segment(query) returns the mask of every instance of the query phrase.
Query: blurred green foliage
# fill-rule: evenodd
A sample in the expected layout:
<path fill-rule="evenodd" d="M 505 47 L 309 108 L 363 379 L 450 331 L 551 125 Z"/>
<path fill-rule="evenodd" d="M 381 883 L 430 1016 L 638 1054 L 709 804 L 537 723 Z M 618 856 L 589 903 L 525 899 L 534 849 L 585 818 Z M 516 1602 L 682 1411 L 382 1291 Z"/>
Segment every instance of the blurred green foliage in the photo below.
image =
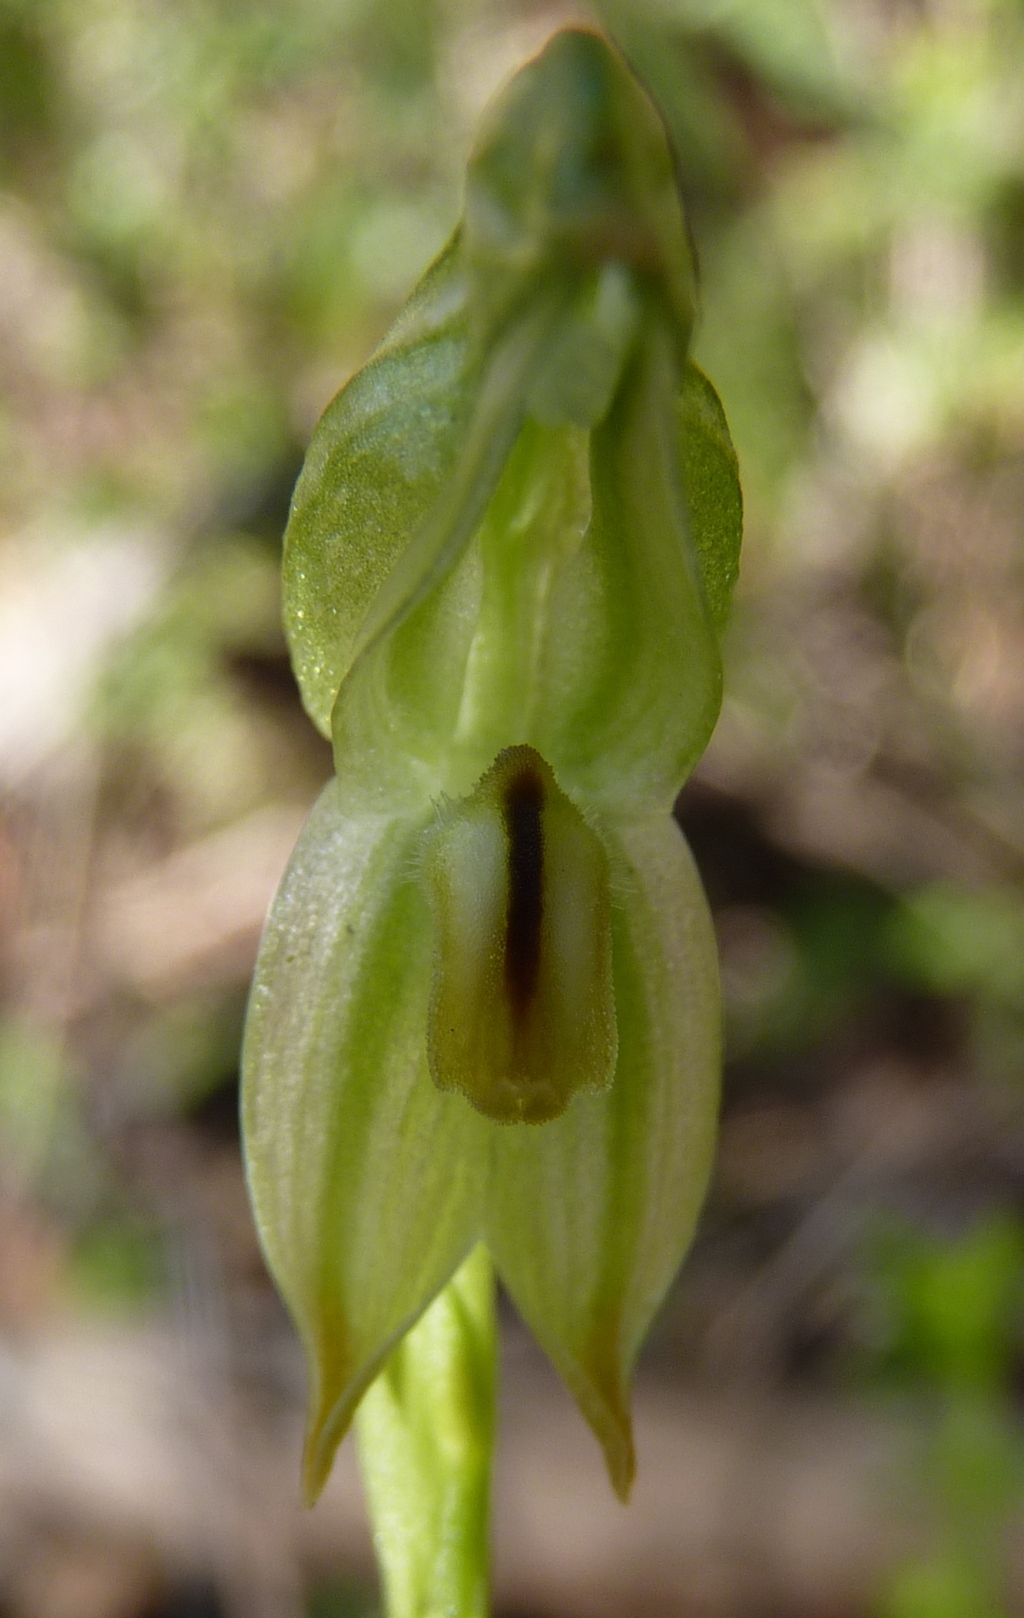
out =
<path fill-rule="evenodd" d="M 1013 1218 L 993 1215 L 978 1221 L 953 1240 L 930 1237 L 891 1223 L 876 1233 L 868 1266 L 874 1292 L 875 1364 L 887 1376 L 935 1402 L 937 1409 L 920 1459 L 922 1499 L 930 1501 L 938 1529 L 938 1548 L 899 1570 L 878 1611 L 886 1618 L 993 1618 L 1004 1609 L 1000 1600 L 1005 1545 L 1011 1520 L 1024 1501 L 1024 1442 L 1012 1406 L 1013 1378 L 1018 1365 L 1024 1308 L 1024 1230 Z"/>
<path fill-rule="evenodd" d="M 1024 900 L 1010 888 L 965 889 L 948 883 L 921 887 L 903 904 L 893 924 L 890 942 L 896 960 L 920 981 L 940 994 L 971 996 L 993 1006 L 1024 1015 Z"/>
<path fill-rule="evenodd" d="M 32 1027 L 27 1021 L 11 1019 L 0 1026 L 0 1129 L 7 1174 L 32 1181 L 41 1174 L 51 1154 L 67 1095 L 66 1056 L 49 1029 Z"/>
<path fill-rule="evenodd" d="M 131 1314 L 159 1299 L 167 1288 L 166 1257 L 162 1235 L 158 1227 L 125 1214 L 116 1212 L 88 1222 L 79 1233 L 70 1256 L 69 1274 L 74 1300 L 84 1309 L 109 1315 Z"/>
<path fill-rule="evenodd" d="M 953 1240 L 921 1235 L 903 1226 L 890 1224 L 875 1234 L 870 1261 L 875 1318 L 876 1364 L 888 1376 L 912 1385 L 917 1381 L 948 1395 L 988 1394 L 1009 1390 L 1024 1314 L 1024 1233 L 1017 1222 L 1004 1215 L 984 1218 Z"/>
<path fill-rule="evenodd" d="M 309 1600 L 308 1609 L 309 1618 L 378 1618 L 379 1606 L 373 1597 L 364 1589 L 351 1584 L 335 1581 L 315 1589 Z"/>

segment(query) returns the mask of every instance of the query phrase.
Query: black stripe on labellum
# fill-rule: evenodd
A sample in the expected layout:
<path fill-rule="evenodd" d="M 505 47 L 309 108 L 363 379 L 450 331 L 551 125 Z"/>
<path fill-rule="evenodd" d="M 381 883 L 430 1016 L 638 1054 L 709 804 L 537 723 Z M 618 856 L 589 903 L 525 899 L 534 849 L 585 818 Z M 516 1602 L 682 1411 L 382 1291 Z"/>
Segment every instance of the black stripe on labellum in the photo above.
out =
<path fill-rule="evenodd" d="M 440 1089 L 461 1091 L 481 1113 L 497 1121 L 542 1123 L 560 1116 L 577 1090 L 602 1088 L 612 1080 L 617 1044 L 611 965 L 610 892 L 607 858 L 601 838 L 559 786 L 548 763 L 528 745 L 503 750 L 470 796 L 445 806 L 427 840 L 423 870 L 435 920 L 435 961 L 427 1046 L 431 1076 Z"/>
<path fill-rule="evenodd" d="M 517 770 L 504 784 L 503 814 L 508 846 L 507 860 L 508 886 L 504 957 L 504 982 L 513 1013 L 522 1016 L 535 996 L 540 971 L 544 901 L 544 840 L 543 827 L 544 781 L 528 755 Z"/>

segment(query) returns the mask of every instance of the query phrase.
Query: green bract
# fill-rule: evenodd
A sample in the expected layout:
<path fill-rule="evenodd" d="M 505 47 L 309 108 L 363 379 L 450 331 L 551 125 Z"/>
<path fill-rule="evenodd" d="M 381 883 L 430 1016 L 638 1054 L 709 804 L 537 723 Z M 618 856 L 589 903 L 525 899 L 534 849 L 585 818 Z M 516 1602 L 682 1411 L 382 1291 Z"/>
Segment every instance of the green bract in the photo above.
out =
<path fill-rule="evenodd" d="M 614 1485 L 625 1495 L 633 1472 L 627 1384 L 639 1343 L 690 1239 L 712 1152 L 719 1057 L 718 974 L 706 900 L 670 807 L 716 722 L 721 688 L 719 638 L 737 568 L 741 513 L 735 460 L 717 395 L 686 355 L 693 315 L 693 271 L 665 135 L 656 114 L 619 57 L 595 34 L 561 33 L 501 96 L 470 162 L 463 223 L 371 361 L 329 406 L 312 442 L 285 538 L 285 616 L 301 692 L 314 722 L 333 738 L 337 774 L 312 812 L 274 904 L 257 967 L 245 1045 L 244 1118 L 251 1191 L 268 1258 L 305 1341 L 313 1380 L 305 1481 L 315 1496 L 356 1406 L 392 1350 L 482 1237 L 512 1297 L 566 1380 L 603 1445 Z"/>

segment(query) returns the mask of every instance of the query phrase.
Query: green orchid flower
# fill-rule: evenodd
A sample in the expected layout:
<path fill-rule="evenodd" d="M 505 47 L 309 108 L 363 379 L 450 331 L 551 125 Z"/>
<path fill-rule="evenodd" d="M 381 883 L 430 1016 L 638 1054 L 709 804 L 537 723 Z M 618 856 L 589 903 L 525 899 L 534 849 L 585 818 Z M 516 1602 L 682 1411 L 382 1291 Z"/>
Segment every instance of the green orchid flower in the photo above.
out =
<path fill-rule="evenodd" d="M 660 119 L 618 54 L 595 33 L 565 31 L 519 73 L 494 106 L 469 163 L 463 221 L 371 361 L 336 397 L 317 428 L 293 501 L 284 560 L 286 626 L 305 706 L 334 746 L 336 774 L 313 810 L 273 905 L 256 970 L 244 1051 L 244 1126 L 251 1195 L 269 1263 L 306 1344 L 312 1390 L 305 1463 L 307 1495 L 320 1491 L 338 1444 L 371 1382 L 374 1431 L 402 1431 L 419 1456 L 427 1440 L 401 1404 L 415 1382 L 408 1353 L 432 1320 L 433 1343 L 481 1317 L 480 1243 L 602 1444 L 614 1487 L 625 1498 L 634 1472 L 628 1385 L 640 1343 L 690 1240 L 713 1153 L 719 1064 L 719 1002 L 713 933 L 700 881 L 670 810 L 714 726 L 722 696 L 719 639 L 737 567 L 741 513 L 735 457 L 714 389 L 689 358 L 695 278 L 668 145 Z"/>

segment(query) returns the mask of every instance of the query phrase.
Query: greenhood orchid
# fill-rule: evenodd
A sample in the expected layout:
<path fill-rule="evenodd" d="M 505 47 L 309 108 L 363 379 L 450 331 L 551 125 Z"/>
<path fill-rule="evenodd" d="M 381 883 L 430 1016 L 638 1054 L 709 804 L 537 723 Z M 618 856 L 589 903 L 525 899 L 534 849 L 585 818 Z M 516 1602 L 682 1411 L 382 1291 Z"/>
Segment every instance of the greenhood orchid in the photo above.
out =
<path fill-rule="evenodd" d="M 695 277 L 668 144 L 660 119 L 618 54 L 595 33 L 565 31 L 519 73 L 492 109 L 469 163 L 462 223 L 374 356 L 329 406 L 315 434 L 291 509 L 284 564 L 286 626 L 303 699 L 314 722 L 333 739 L 336 774 L 314 808 L 276 898 L 260 952 L 244 1045 L 244 1123 L 251 1194 L 269 1263 L 306 1344 L 312 1386 L 305 1466 L 307 1494 L 316 1497 L 358 1403 L 396 1347 L 479 1242 L 601 1442 L 614 1486 L 625 1497 L 634 1471 L 628 1388 L 638 1347 L 690 1240 L 713 1152 L 719 1061 L 719 1004 L 713 929 L 692 858 L 670 814 L 678 790 L 708 741 L 721 701 L 720 635 L 736 574 L 741 518 L 736 462 L 717 395 L 689 358 Z"/>

